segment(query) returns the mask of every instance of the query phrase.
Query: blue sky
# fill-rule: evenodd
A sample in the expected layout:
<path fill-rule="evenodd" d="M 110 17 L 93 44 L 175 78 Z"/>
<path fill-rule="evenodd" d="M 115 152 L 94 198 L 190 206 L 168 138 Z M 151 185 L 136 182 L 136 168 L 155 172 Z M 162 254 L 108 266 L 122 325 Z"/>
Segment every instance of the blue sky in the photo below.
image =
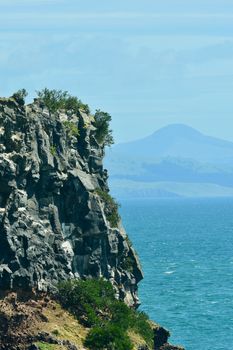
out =
<path fill-rule="evenodd" d="M 233 0 L 217 0 L 162 0 L 121 0 L 115 1 L 97 0 L 0 0 L 0 74 L 1 78 L 0 95 L 7 96 L 23 86 L 29 91 L 29 100 L 34 96 L 34 91 L 46 87 L 68 90 L 90 105 L 93 111 L 98 108 L 108 111 L 113 117 L 113 126 L 116 142 L 126 141 L 142 137 L 169 123 L 184 123 L 194 127 L 205 133 L 233 141 Z"/>

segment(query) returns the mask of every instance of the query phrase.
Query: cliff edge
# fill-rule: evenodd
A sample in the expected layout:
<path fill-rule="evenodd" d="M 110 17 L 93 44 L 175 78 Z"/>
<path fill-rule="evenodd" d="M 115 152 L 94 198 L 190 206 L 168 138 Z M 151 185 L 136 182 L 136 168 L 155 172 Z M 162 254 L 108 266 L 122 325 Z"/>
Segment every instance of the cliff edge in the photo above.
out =
<path fill-rule="evenodd" d="M 87 335 L 92 336 L 92 326 L 101 322 L 97 337 L 107 327 L 113 327 L 113 319 L 126 314 L 130 325 L 130 317 L 139 324 L 132 324 L 123 332 L 123 326 L 114 321 L 114 332 L 121 334 L 130 345 L 130 349 L 145 350 L 153 348 L 159 350 L 183 350 L 168 344 L 169 332 L 157 325 L 150 323 L 144 315 L 133 311 L 140 305 L 137 294 L 138 284 L 143 277 L 141 268 L 136 254 L 121 224 L 117 203 L 109 194 L 107 171 L 103 167 L 104 148 L 105 144 L 96 123 L 97 118 L 102 112 L 92 117 L 87 108 L 64 109 L 59 108 L 52 112 L 42 99 L 35 99 L 32 104 L 25 105 L 22 97 L 17 94 L 9 98 L 0 98 L 0 326 L 0 350 L 35 350 L 82 349 Z M 77 303 L 73 304 L 77 311 L 64 308 L 57 298 L 58 285 L 63 281 L 88 281 L 94 278 L 101 284 L 106 280 L 112 282 L 99 292 L 92 295 L 92 288 L 88 287 L 88 296 L 95 298 L 90 308 L 77 289 L 83 309 Z M 110 292 L 113 287 L 113 298 L 107 299 L 107 309 L 101 298 Z M 78 100 L 70 96 L 66 102 L 71 106 L 76 106 Z M 151 341 L 149 347 L 145 341 L 148 330 Z M 140 326 L 143 337 L 133 330 Z M 91 314 L 94 323 L 86 323 Z M 76 296 L 68 291 L 74 300 Z M 127 346 L 121 350 L 130 350 Z M 113 344 L 109 349 L 116 349 Z M 104 118 L 109 116 L 103 112 Z M 96 306 L 96 299 L 100 306 Z"/>
<path fill-rule="evenodd" d="M 70 278 L 97 277 L 101 276 L 111 281 L 115 287 L 119 297 L 129 305 L 138 306 L 137 285 L 142 278 L 140 264 L 120 222 L 111 220 L 112 211 L 107 180 L 107 171 L 103 169 L 102 161 L 104 153 L 103 145 L 99 144 L 95 137 L 96 131 L 92 117 L 81 110 L 74 114 L 60 112 L 52 113 L 38 100 L 29 105 L 25 106 L 14 98 L 2 99 L 0 101 L 0 264 L 0 289 L 11 290 L 24 290 L 53 291 L 58 282 Z"/>

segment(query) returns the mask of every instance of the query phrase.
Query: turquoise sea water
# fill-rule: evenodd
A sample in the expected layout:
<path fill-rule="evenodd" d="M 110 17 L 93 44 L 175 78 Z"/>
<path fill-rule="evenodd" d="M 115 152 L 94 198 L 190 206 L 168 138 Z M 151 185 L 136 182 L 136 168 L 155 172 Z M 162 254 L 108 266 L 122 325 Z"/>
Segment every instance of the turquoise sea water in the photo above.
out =
<path fill-rule="evenodd" d="M 163 199 L 161 200 L 153 200 L 121 201 L 121 214 L 125 228 L 136 249 L 141 260 L 145 276 L 144 280 L 140 285 L 140 297 L 142 304 L 141 308 L 149 314 L 151 318 L 169 329 L 172 333 L 171 342 L 184 345 L 187 350 L 225 350 L 233 348 L 233 199 Z"/>

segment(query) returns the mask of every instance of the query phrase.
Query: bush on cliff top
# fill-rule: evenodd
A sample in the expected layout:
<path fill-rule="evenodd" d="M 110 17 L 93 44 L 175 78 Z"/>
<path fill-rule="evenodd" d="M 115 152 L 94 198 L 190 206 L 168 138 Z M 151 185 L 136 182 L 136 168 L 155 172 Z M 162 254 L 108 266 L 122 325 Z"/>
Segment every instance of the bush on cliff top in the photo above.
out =
<path fill-rule="evenodd" d="M 130 308 L 123 302 L 115 299 L 115 295 L 113 287 L 110 282 L 101 279 L 73 280 L 62 282 L 59 286 L 59 293 L 61 304 L 73 314 L 77 319 L 88 327 L 92 327 L 86 338 L 85 345 L 92 349 L 105 349 L 113 350 L 115 349 L 130 350 L 132 345 L 127 334 L 128 330 L 132 330 L 136 333 L 143 337 L 147 344 L 151 347 L 153 342 L 153 332 L 146 314 L 142 313 Z"/>
<path fill-rule="evenodd" d="M 24 89 L 21 89 L 15 92 L 12 96 L 16 101 L 23 105 L 25 102 L 26 96 L 27 98 L 28 92 L 25 90 L 27 89 L 22 88 Z"/>
<path fill-rule="evenodd" d="M 83 103 L 81 100 L 76 97 L 71 95 L 66 91 L 65 91 L 45 88 L 37 92 L 37 96 L 44 104 L 48 109 L 50 113 L 54 113 L 63 108 L 66 112 L 77 113 L 81 108 L 85 113 L 90 114 L 90 109 L 88 105 Z M 112 131 L 110 128 L 110 123 L 112 119 L 110 115 L 106 112 L 100 110 L 96 110 L 94 117 L 94 121 L 93 123 L 96 128 L 95 135 L 96 139 L 98 143 L 104 146 L 110 146 L 115 142 L 112 135 Z"/>
<path fill-rule="evenodd" d="M 38 98 L 41 100 L 48 109 L 50 113 L 52 113 L 56 112 L 60 109 L 64 109 L 65 110 L 73 113 L 77 113 L 79 109 L 80 109 L 84 110 L 88 115 L 90 112 L 89 106 L 87 104 L 83 104 L 81 100 L 80 101 L 77 97 L 70 95 L 67 91 L 57 90 L 54 89 L 52 90 L 45 88 L 40 91 L 37 91 Z"/>

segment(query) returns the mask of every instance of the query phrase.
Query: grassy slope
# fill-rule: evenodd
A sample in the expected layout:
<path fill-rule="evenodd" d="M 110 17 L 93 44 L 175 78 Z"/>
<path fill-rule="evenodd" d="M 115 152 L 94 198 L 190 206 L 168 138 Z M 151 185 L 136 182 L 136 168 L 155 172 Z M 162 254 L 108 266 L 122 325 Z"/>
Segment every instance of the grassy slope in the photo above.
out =
<path fill-rule="evenodd" d="M 16 294 L 12 293 L 0 299 L 0 324 L 7 322 L 8 326 L 7 334 L 9 335 L 11 343 L 9 343 L 9 348 L 16 344 L 20 345 L 19 349 L 25 349 L 25 346 L 28 345 L 27 336 L 35 336 L 42 331 L 50 334 L 55 338 L 62 340 L 68 340 L 78 348 L 84 350 L 83 342 L 89 330 L 89 329 L 80 324 L 78 320 L 67 311 L 63 309 L 59 303 L 53 300 L 49 300 L 47 297 L 35 300 L 34 298 L 30 298 L 25 301 L 21 301 Z M 33 342 L 42 350 L 66 350 L 67 348 L 63 346 L 36 341 L 38 342 Z M 139 345 L 145 344 L 144 340 L 137 334 L 131 331 L 130 330 L 129 335 L 134 345 L 134 350 L 136 350 Z M 1 344 L 1 338 L 5 332 L 2 333 L 0 328 L 0 349 L 2 344 L 5 345 L 4 340 Z M 22 313 L 24 316 L 20 323 L 17 321 Z"/>
<path fill-rule="evenodd" d="M 47 318 L 49 322 L 41 322 L 37 323 L 34 329 L 35 333 L 36 332 L 42 331 L 50 333 L 55 336 L 59 339 L 66 339 L 70 341 L 79 348 L 84 349 L 83 342 L 89 330 L 83 326 L 69 313 L 61 307 L 57 302 L 52 301 L 43 309 L 43 313 Z M 129 335 L 134 345 L 134 350 L 140 345 L 146 344 L 142 337 L 130 330 Z M 41 343 L 37 343 L 42 350 L 62 350 L 66 348 L 56 345 L 45 344 Z"/>

